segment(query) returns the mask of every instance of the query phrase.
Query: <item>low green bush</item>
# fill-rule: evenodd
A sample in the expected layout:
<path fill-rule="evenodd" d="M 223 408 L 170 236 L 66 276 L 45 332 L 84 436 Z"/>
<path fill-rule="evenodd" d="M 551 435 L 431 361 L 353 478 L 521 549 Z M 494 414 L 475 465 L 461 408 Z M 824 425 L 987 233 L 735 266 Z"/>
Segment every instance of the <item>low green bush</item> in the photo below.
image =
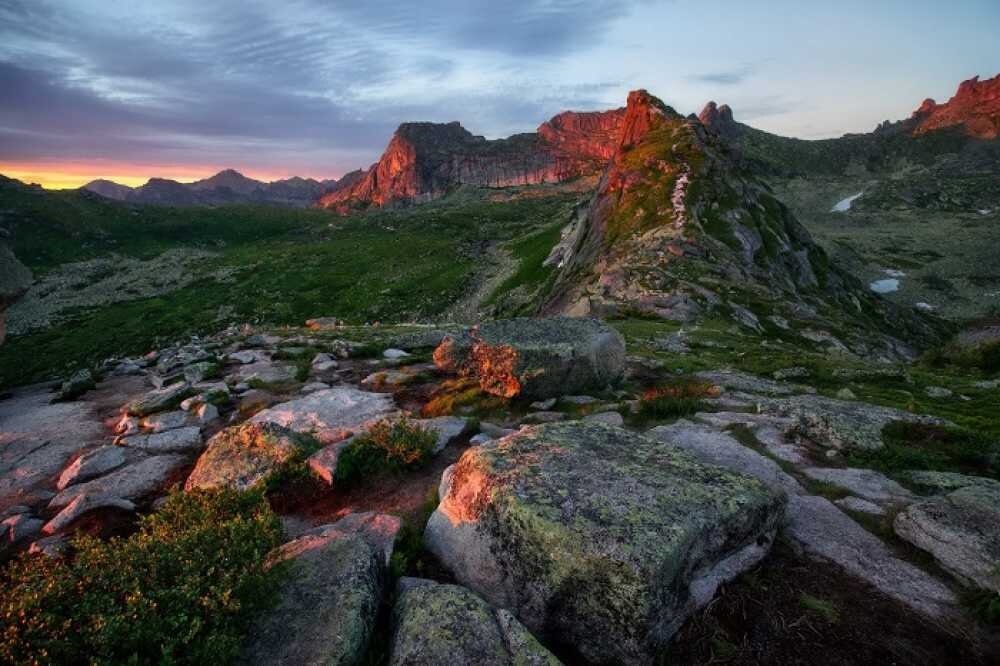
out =
<path fill-rule="evenodd" d="M 225 489 L 172 494 L 158 512 L 141 518 L 139 531 L 129 537 L 103 541 L 85 536 L 74 539 L 71 555 L 64 559 L 23 555 L 9 564 L 0 576 L 0 662 L 15 664 L 184 664 L 227 663 L 237 656 L 245 632 L 254 614 L 272 602 L 282 569 L 265 567 L 267 553 L 281 542 L 281 524 L 260 492 L 242 493 Z"/>
<path fill-rule="evenodd" d="M 418 425 L 406 418 L 380 420 L 365 433 L 355 438 L 349 447 L 342 452 L 337 464 L 337 479 L 341 481 L 350 481 L 383 471 L 397 471 L 422 465 L 429 459 L 437 438 L 434 432 Z"/>

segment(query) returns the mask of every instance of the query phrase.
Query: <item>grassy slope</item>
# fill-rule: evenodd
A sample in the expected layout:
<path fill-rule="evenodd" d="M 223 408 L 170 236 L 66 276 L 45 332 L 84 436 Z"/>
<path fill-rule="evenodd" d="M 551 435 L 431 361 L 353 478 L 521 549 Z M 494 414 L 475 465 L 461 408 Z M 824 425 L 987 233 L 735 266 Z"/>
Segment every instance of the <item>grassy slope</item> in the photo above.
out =
<path fill-rule="evenodd" d="M 111 355 L 139 353 L 190 334 L 216 331 L 230 323 L 257 322 L 299 324 L 308 317 L 335 316 L 351 321 L 397 321 L 434 317 L 460 296 L 477 267 L 478 251 L 488 241 L 511 241 L 543 229 L 548 237 L 552 219 L 573 196 L 563 194 L 498 203 L 469 195 L 399 211 L 378 211 L 340 219 L 325 211 L 249 206 L 182 208 L 126 206 L 74 193 L 42 193 L 4 188 L 0 192 L 4 226 L 13 232 L 15 252 L 38 276 L 65 262 L 85 260 L 116 253 L 148 259 L 171 247 L 204 248 L 218 253 L 204 269 L 238 268 L 235 279 L 222 281 L 207 278 L 187 287 L 155 297 L 80 310 L 68 321 L 44 331 L 10 338 L 0 350 L 0 388 L 56 376 L 72 367 L 93 363 Z"/>

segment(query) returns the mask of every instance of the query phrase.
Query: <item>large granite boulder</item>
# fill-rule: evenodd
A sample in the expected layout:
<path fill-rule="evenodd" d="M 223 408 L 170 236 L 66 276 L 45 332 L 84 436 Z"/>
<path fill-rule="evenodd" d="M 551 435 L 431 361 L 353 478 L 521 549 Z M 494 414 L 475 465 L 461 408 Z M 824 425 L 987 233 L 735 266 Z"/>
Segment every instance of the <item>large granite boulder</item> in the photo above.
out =
<path fill-rule="evenodd" d="M 209 440 L 206 449 L 197 462 L 185 485 L 186 490 L 224 487 L 245 490 L 264 482 L 293 462 L 302 461 L 319 448 L 316 441 L 311 437 L 273 423 L 255 423 L 247 422 L 218 432 Z"/>
<path fill-rule="evenodd" d="M 273 423 L 300 433 L 311 434 L 324 444 L 336 442 L 366 430 L 371 424 L 396 412 L 396 408 L 390 395 L 363 391 L 350 387 L 338 387 L 330 389 L 315 391 L 307 396 L 273 406 L 258 413 L 249 420 L 253 423 Z"/>
<path fill-rule="evenodd" d="M 464 666 L 471 663 L 480 666 L 557 666 L 560 662 L 539 643 L 509 611 L 492 607 L 480 597 L 463 587 L 414 578 L 402 578 L 398 585 L 398 592 L 393 614 L 392 650 L 389 664 L 393 666 Z"/>
<path fill-rule="evenodd" d="M 604 424 L 575 421 L 528 427 L 500 440 L 469 449 L 442 477 L 441 502 L 429 521 L 423 538 L 428 549 L 455 573 L 456 579 L 495 605 L 509 609 L 537 636 L 556 636 L 572 646 L 588 661 L 633 663 L 648 660 L 653 652 L 667 643 L 688 616 L 712 598 L 719 584 L 736 576 L 765 556 L 783 513 L 784 494 L 755 479 L 700 462 L 680 449 Z"/>
<path fill-rule="evenodd" d="M 434 352 L 434 360 L 440 370 L 476 377 L 484 391 L 504 397 L 522 396 L 536 400 L 601 388 L 619 381 L 624 370 L 625 354 L 624 340 L 618 332 L 603 322 L 592 319 L 554 317 L 537 319 L 525 318 L 485 322 L 465 333 L 447 336 Z"/>
<path fill-rule="evenodd" d="M 274 562 L 286 562 L 291 569 L 281 590 L 277 606 L 255 621 L 248 634 L 250 638 L 238 663 L 266 666 L 281 664 L 337 666 L 362 664 L 374 630 L 387 576 L 386 547 L 391 552 L 391 540 L 387 547 L 384 534 L 369 534 L 369 527 L 392 523 L 398 529 L 398 521 L 366 519 L 358 524 L 343 521 L 316 529 L 282 546 L 272 558 Z"/>
<path fill-rule="evenodd" d="M 166 489 L 168 484 L 182 468 L 188 464 L 189 458 L 182 455 L 168 454 L 152 456 L 118 468 L 109 473 L 86 482 L 70 485 L 55 496 L 49 504 L 49 509 L 62 509 L 82 494 L 94 498 L 115 498 L 138 502 Z"/>
<path fill-rule="evenodd" d="M 964 582 L 1000 593 L 1000 487 L 993 485 L 968 485 L 945 495 L 936 496 L 910 506 L 895 517 L 894 530 L 898 536 L 933 555 L 942 567 Z"/>

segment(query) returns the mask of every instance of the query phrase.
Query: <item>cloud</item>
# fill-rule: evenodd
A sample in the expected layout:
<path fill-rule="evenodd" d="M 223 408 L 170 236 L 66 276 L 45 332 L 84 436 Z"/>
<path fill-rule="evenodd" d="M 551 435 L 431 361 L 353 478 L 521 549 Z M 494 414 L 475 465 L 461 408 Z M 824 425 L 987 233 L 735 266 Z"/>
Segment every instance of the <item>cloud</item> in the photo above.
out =
<path fill-rule="evenodd" d="M 756 68 L 752 66 L 745 66 L 737 68 L 695 75 L 692 75 L 686 78 L 693 82 L 707 84 L 726 86 L 734 86 L 743 83 L 756 72 Z"/>
<path fill-rule="evenodd" d="M 542 72 L 544 66 L 598 45 L 610 26 L 629 12 L 630 3 L 605 0 L 509 0 L 502 9 L 489 0 L 426 0 L 418 5 L 387 0 L 358 3 L 291 0 L 281 3 L 246 0 L 207 3 L 199 0 L 124 5 L 102 1 L 0 0 L 0 161 L 52 158 L 146 161 L 191 159 L 197 162 L 291 164 L 324 175 L 374 161 L 398 122 L 413 119 L 476 118 L 474 131 L 493 136 L 543 121 L 547 112 L 581 104 L 601 107 L 602 85 L 553 84 Z"/>

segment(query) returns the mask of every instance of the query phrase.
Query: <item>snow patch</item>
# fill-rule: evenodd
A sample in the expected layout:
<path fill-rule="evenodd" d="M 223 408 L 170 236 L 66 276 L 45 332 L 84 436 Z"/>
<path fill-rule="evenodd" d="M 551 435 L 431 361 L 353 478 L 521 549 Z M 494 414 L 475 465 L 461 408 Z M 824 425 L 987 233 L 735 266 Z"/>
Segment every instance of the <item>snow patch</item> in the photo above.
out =
<path fill-rule="evenodd" d="M 860 192 L 841 200 L 834 205 L 830 212 L 847 212 L 851 207 L 853 202 L 862 196 L 864 192 Z"/>
<path fill-rule="evenodd" d="M 898 291 L 899 287 L 899 279 L 888 278 L 875 281 L 870 284 L 870 288 L 874 293 L 884 294 Z"/>

